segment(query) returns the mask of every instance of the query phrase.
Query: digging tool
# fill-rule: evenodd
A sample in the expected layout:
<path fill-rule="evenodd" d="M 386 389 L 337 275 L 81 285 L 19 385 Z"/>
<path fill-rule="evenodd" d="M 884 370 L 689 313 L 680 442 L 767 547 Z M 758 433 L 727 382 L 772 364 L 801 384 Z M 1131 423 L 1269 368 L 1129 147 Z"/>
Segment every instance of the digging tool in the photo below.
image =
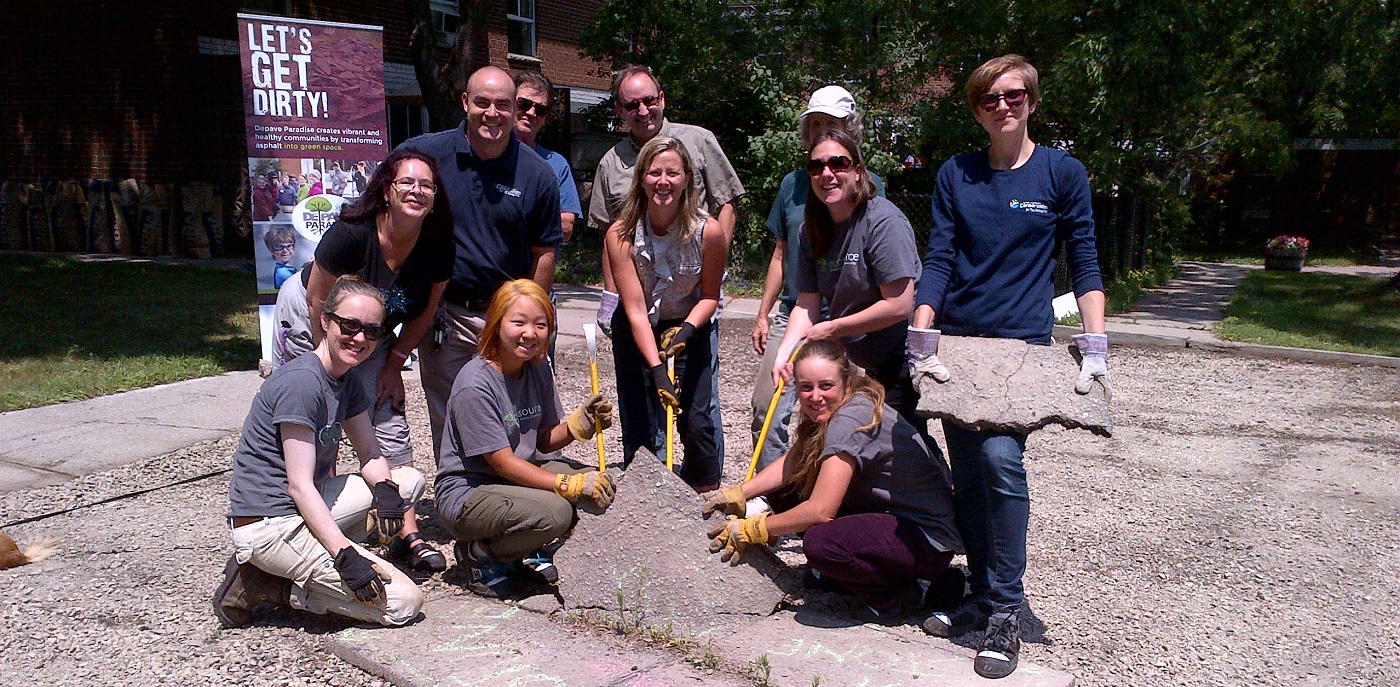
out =
<path fill-rule="evenodd" d="M 674 451 L 675 417 L 674 409 L 670 405 L 666 405 L 667 428 L 666 429 L 666 467 L 668 471 L 673 471 Z M 667 362 L 667 372 L 673 388 L 675 384 L 674 357 L 668 357 Z"/>
<path fill-rule="evenodd" d="M 746 473 L 744 482 L 752 479 L 756 471 L 762 450 L 771 427 L 772 421 L 786 382 L 785 378 L 779 377 L 759 434 L 756 438 L 755 445 L 750 464 Z M 787 362 L 791 364 L 805 343 L 805 339 L 798 342 L 789 357 Z"/>
<path fill-rule="evenodd" d="M 600 387 L 597 356 L 597 325 L 593 323 L 585 323 L 583 327 L 589 353 L 590 382 L 592 394 L 596 395 L 600 393 Z M 607 468 L 604 445 L 604 440 L 600 421 L 595 420 L 595 433 L 598 461 L 598 468 L 599 472 L 605 472 Z"/>

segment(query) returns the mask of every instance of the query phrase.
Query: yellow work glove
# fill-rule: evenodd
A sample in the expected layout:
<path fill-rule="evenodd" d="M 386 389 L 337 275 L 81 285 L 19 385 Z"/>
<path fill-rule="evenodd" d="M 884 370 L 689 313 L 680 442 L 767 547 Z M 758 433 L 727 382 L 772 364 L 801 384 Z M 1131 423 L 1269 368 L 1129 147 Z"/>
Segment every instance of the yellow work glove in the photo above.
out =
<path fill-rule="evenodd" d="M 663 361 L 670 358 L 675 357 L 683 353 L 686 347 L 686 343 L 696 330 L 695 326 L 685 321 L 684 324 L 667 329 L 662 335 L 659 341 L 659 352 Z"/>
<path fill-rule="evenodd" d="M 557 474 L 554 490 L 561 496 L 571 501 L 576 501 L 580 498 L 585 497 L 591 499 L 601 508 L 606 509 L 611 503 L 615 495 L 614 479 L 608 474 L 594 470 L 576 474 Z"/>
<path fill-rule="evenodd" d="M 612 418 L 613 404 L 600 394 L 595 394 L 584 403 L 573 411 L 566 419 L 566 423 L 571 435 L 578 441 L 585 441 L 594 437 L 597 428 L 606 429 L 612 425 Z"/>
<path fill-rule="evenodd" d="M 755 517 L 740 519 L 735 518 L 719 523 L 708 532 L 712 539 L 708 548 L 711 553 L 721 552 L 721 560 L 733 564 L 739 563 L 744 550 L 751 544 L 771 544 L 773 539 L 769 534 L 766 523 L 769 513 L 765 513 Z"/>
<path fill-rule="evenodd" d="M 702 509 L 702 516 L 708 519 L 714 512 L 719 512 L 725 515 L 743 518 L 746 514 L 746 501 L 741 485 L 732 485 L 732 486 L 710 492 L 706 496 Z"/>

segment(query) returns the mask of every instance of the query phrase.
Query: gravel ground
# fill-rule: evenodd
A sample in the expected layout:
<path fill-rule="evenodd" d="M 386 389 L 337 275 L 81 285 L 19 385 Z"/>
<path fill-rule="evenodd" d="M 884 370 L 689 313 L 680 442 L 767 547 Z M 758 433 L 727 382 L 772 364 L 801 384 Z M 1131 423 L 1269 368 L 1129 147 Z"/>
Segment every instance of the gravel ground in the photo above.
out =
<path fill-rule="evenodd" d="M 1081 685 L 1163 684 L 1186 685 L 1400 685 L 1400 535 L 1400 480 L 1400 381 L 1393 370 L 1256 360 L 1187 350 L 1117 349 L 1112 360 L 1117 435 L 1111 440 L 1051 428 L 1034 434 L 1027 449 L 1033 501 L 1027 590 L 1034 616 L 1023 653 L 1025 659 L 1072 672 Z M 340 620 L 281 612 L 252 629 L 220 630 L 207 606 L 230 547 L 223 522 L 228 476 L 220 474 L 5 529 L 22 542 L 45 536 L 63 537 L 60 553 L 46 562 L 0 573 L 0 682 L 7 684 L 104 684 L 377 685 L 379 680 L 321 650 L 319 635 L 347 626 Z M 0 495 L 0 524 L 227 469 L 234 444 L 232 436 L 65 484 Z M 727 482 L 741 477 L 749 458 L 748 402 L 755 363 L 743 326 L 733 322 L 725 329 L 722 396 L 727 440 Z M 587 394 L 586 358 L 580 346 L 565 345 L 557 360 L 566 409 Z M 421 392 L 410 384 L 420 469 L 431 471 Z M 424 582 L 430 597 L 451 593 L 452 571 Z M 592 462 L 591 445 L 570 447 L 569 456 Z M 611 355 L 601 355 L 605 388 L 610 388 Z M 800 546 L 786 542 L 783 557 L 800 560 Z M 431 518 L 424 529 L 432 539 L 446 540 Z M 609 433 L 610 456 L 619 452 L 616 430 Z"/>

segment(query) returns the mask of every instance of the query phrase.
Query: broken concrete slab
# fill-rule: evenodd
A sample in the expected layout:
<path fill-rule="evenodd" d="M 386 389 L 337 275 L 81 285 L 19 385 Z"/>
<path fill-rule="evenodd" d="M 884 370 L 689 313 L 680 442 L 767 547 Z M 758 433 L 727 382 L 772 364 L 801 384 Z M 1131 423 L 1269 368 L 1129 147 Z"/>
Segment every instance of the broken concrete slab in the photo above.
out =
<path fill-rule="evenodd" d="M 1081 395 L 1073 391 L 1079 365 L 1067 347 L 1030 345 L 1020 340 L 946 336 L 940 339 L 939 358 L 950 371 L 952 379 L 944 384 L 924 376 L 915 382 L 920 393 L 919 412 L 928 417 L 950 420 L 965 427 L 1027 433 L 1050 424 L 1088 430 L 1101 436 L 1111 436 L 1113 429 L 1110 400 L 1101 385 L 1095 384 L 1090 393 Z"/>
<path fill-rule="evenodd" d="M 567 610 L 595 609 L 617 615 L 630 626 L 671 627 L 693 635 L 725 625 L 741 617 L 768 616 L 785 596 L 774 580 L 783 565 L 764 547 L 753 547 L 738 566 L 730 566 L 708 551 L 706 535 L 710 523 L 700 517 L 701 498 L 676 475 L 666 470 L 663 462 L 643 451 L 624 469 L 617 488 L 616 502 L 602 515 L 580 508 L 580 519 L 569 540 L 554 557 L 560 573 L 559 592 Z"/>

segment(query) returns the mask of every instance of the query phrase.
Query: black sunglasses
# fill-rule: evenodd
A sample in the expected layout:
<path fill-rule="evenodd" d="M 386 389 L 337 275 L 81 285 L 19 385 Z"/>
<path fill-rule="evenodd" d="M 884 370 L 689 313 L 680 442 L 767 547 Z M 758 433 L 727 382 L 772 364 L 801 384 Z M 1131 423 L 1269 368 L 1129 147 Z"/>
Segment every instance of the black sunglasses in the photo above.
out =
<path fill-rule="evenodd" d="M 1023 104 L 1027 98 L 1027 89 L 1013 89 L 1001 94 L 995 93 L 987 93 L 979 97 L 976 102 L 979 107 L 984 111 L 991 112 L 996 110 L 1000 101 L 1004 100 L 1009 108 L 1016 108 Z"/>
<path fill-rule="evenodd" d="M 528 114 L 532 113 L 542 116 L 548 114 L 550 108 L 547 104 L 534 101 L 527 98 L 522 97 L 517 99 L 517 111 L 523 114 Z"/>
<path fill-rule="evenodd" d="M 646 96 L 635 100 L 622 103 L 622 107 L 629 112 L 634 112 L 638 110 L 644 105 L 649 109 L 655 108 L 659 102 L 660 96 Z"/>
<path fill-rule="evenodd" d="M 380 324 L 367 324 L 355 319 L 342 317 L 330 311 L 323 311 L 327 317 L 338 324 L 343 335 L 351 337 L 363 332 L 368 341 L 378 341 L 384 338 L 389 332 L 388 328 Z"/>
<path fill-rule="evenodd" d="M 807 171 L 810 176 L 819 176 L 823 171 L 823 169 L 829 168 L 834 174 L 845 172 L 853 168 L 854 163 L 850 157 L 843 155 L 838 155 L 823 159 L 809 159 L 807 162 Z"/>

